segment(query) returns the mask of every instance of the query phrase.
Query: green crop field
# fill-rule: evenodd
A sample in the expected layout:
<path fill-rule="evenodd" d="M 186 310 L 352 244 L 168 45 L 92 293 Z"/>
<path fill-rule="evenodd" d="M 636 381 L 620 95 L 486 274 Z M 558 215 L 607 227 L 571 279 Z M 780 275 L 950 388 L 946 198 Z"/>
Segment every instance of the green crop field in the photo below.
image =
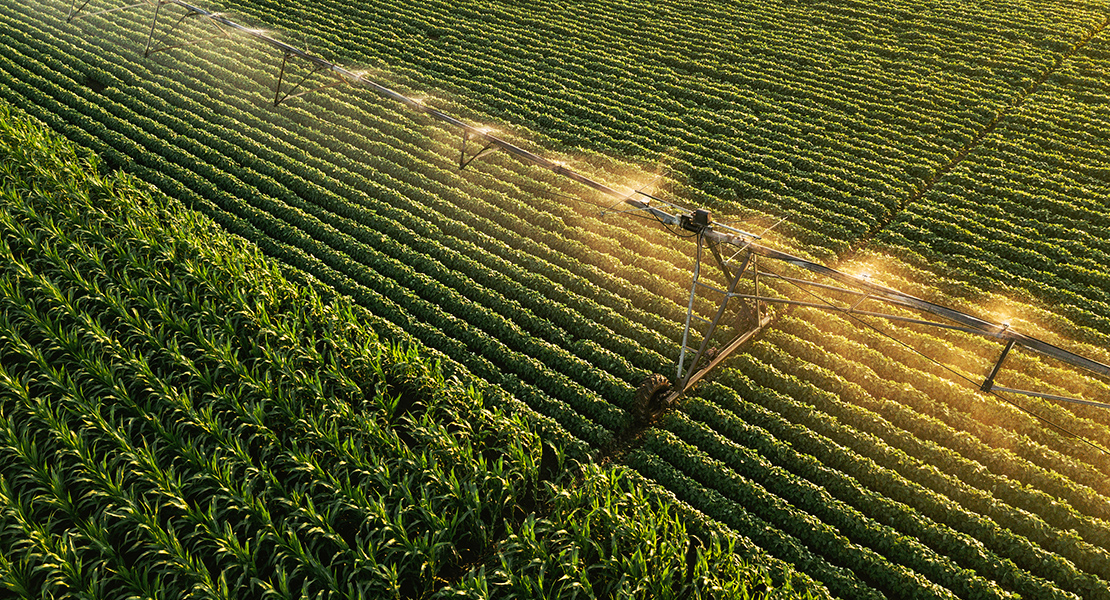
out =
<path fill-rule="evenodd" d="M 6 102 L 0 216 L 0 583 L 23 597 L 744 597 L 751 594 L 855 598 L 1110 598 L 1110 414 L 1102 408 L 1017 396 L 1009 403 L 976 390 L 1002 350 L 998 343 L 965 333 L 858 320 L 802 307 L 774 309 L 771 326 L 650 427 L 633 419 L 637 386 L 650 373 L 675 374 L 693 261 L 693 243 L 647 220 L 598 209 L 612 203 L 563 177 L 495 153 L 459 170 L 458 132 L 360 87 L 331 87 L 273 105 L 281 53 L 238 34 L 177 46 L 217 30 L 165 5 L 153 41 L 175 46 L 144 57 L 155 4 L 93 15 L 128 2 L 93 0 L 72 23 L 61 0 L 0 0 L 0 101 Z M 1110 30 L 1110 6 L 1097 2 L 642 2 L 283 2 L 240 0 L 204 6 L 338 63 L 616 187 L 649 191 L 749 230 L 766 230 L 765 243 L 1014 328 L 1096 360 L 1110 363 Z M 1109 402 L 1108 382 L 1033 352 L 1014 352 L 999 384 Z M 308 74 L 305 90 L 331 81 L 296 64 L 289 80 Z"/>

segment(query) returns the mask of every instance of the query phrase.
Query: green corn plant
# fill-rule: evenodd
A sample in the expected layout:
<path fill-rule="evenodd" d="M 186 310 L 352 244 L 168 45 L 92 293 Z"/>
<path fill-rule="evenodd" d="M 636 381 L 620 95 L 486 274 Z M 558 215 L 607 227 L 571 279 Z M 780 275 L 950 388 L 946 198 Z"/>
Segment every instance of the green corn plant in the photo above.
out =
<path fill-rule="evenodd" d="M 64 541 L 64 536 L 53 534 L 49 529 L 49 521 L 42 523 L 34 516 L 33 509 L 28 500 L 13 490 L 5 478 L 0 478 L 0 506 L 2 506 L 6 533 L 18 533 L 21 539 L 20 548 L 9 555 L 18 561 L 21 578 L 20 587 L 31 585 L 35 594 L 50 593 L 65 590 L 69 583 L 58 560 L 63 551 L 58 546 Z"/>
<path fill-rule="evenodd" d="M 378 417 L 358 415 L 348 404 L 320 401 L 331 383 L 319 374 L 344 371 L 315 368 L 322 356 L 313 349 L 287 351 L 291 331 L 276 325 L 264 352 L 243 351 L 255 321 L 204 297 L 192 294 L 173 278 L 148 273 L 167 268 L 146 258 L 152 251 L 121 243 L 89 244 L 89 233 L 81 233 L 81 243 L 36 244 L 47 258 L 34 266 L 48 274 L 23 281 L 28 290 L 36 290 L 37 311 L 50 317 L 24 318 L 17 326 L 50 345 L 43 354 L 21 353 L 40 373 L 32 384 L 47 386 L 63 398 L 67 407 L 87 412 L 95 408 L 92 389 L 121 405 L 91 423 L 99 444 L 117 446 L 125 460 L 139 466 L 143 479 L 112 479 L 109 464 L 92 457 L 74 458 L 83 464 L 82 481 L 99 494 L 117 488 L 125 500 L 111 500 L 126 523 L 139 523 L 142 534 L 133 536 L 166 581 L 188 581 L 183 565 L 218 542 L 219 535 L 211 528 L 213 510 L 260 515 L 266 504 L 250 505 L 251 487 L 232 487 L 240 470 L 229 469 L 220 456 L 238 456 L 237 469 L 257 468 L 256 459 L 243 447 L 241 434 L 259 435 L 263 446 L 275 447 L 273 468 L 263 470 L 264 498 L 280 498 L 270 534 L 284 527 L 304 538 L 301 550 L 322 565 L 329 555 L 321 544 L 341 506 L 358 497 L 363 488 L 358 478 L 328 479 L 321 475 L 345 455 L 359 458 L 350 464 L 375 465 L 384 456 L 392 463 L 377 483 L 378 490 L 391 490 L 399 480 L 426 486 L 414 494 L 381 498 L 409 506 L 392 527 L 408 539 L 400 546 L 450 560 L 439 539 L 428 531 L 481 526 L 496 532 L 496 524 L 468 525 L 486 518 L 474 506 L 476 494 L 464 481 L 479 481 L 507 503 L 521 493 L 535 466 L 537 443 L 504 444 L 520 435 L 495 432 L 504 417 L 475 411 L 473 392 L 459 398 L 435 397 L 431 405 L 454 407 L 419 417 L 416 451 L 382 428 Z M 414 577 L 435 578 L 439 568 L 422 571 L 413 559 L 406 575 L 394 565 L 380 570 L 380 578 L 400 586 Z M 234 502 L 223 499 L 204 512 L 185 496 L 217 489 L 234 491 Z M 294 420 L 298 439 L 320 448 L 319 454 L 280 449 L 291 437 L 273 427 Z M 194 532 L 158 537 L 150 531 L 152 520 L 188 520 Z M 75 256 L 99 274 L 79 277 L 63 263 Z M 238 575 L 204 582 L 211 594 L 224 594 Z M 64 357 L 71 379 L 43 367 L 45 361 Z M 63 279 L 83 291 L 79 297 L 53 291 Z M 284 578 L 286 591 L 299 588 L 311 567 L 302 565 L 295 584 Z M 324 409 L 307 417 L 292 410 L 307 403 Z M 326 482 L 333 481 L 349 498 L 331 496 Z M 267 579 L 256 584 L 259 592 L 283 587 Z M 370 539 L 376 530 L 364 525 L 354 539 Z M 353 505 L 368 515 L 374 503 L 361 501 Z M 226 444 L 228 454 L 210 455 L 206 452 Z M 144 504 L 136 494 L 147 494 L 160 505 Z M 437 429 L 433 414 L 447 417 L 446 425 Z M 172 469 L 161 466 L 169 455 L 176 455 Z M 95 311 L 108 317 L 94 319 L 80 313 Z M 52 225 L 50 239 L 66 232 Z M 17 349 L 28 340 L 16 340 L 7 346 Z M 80 349 L 91 341 L 96 343 L 92 352 Z M 352 589 L 338 580 L 333 589 Z M 350 390 L 352 380 L 335 380 Z M 354 443 L 344 434 L 357 434 L 360 442 Z M 302 386 L 290 382 L 308 376 Z M 72 448 L 79 443 L 58 439 Z"/>
<path fill-rule="evenodd" d="M 168 549 L 170 557 L 176 555 L 176 563 L 180 566 L 184 566 L 193 573 L 200 574 L 200 580 L 208 585 L 211 590 L 211 581 L 207 579 L 206 571 L 194 560 L 172 534 L 160 529 L 160 525 L 143 516 L 152 509 L 145 499 L 137 503 L 133 500 L 128 504 L 124 504 L 131 509 L 125 511 L 126 516 L 138 517 L 141 528 L 157 541 L 163 550 L 154 552 L 161 555 Z M 148 458 L 145 460 L 141 458 L 144 449 L 139 449 L 140 454 L 131 460 L 132 464 L 146 463 L 149 467 L 154 465 L 156 460 L 149 453 L 151 449 L 147 446 L 146 450 Z M 55 387 L 64 388 L 73 382 L 54 373 L 47 378 Z M 98 422 L 102 429 L 109 433 L 109 437 L 114 439 L 118 442 L 126 445 L 126 437 L 117 433 L 111 433 L 109 425 L 102 420 Z M 46 413 L 46 417 L 58 431 L 69 431 L 66 427 L 60 423 L 56 422 L 56 417 L 51 417 L 50 413 Z M 156 479 L 165 484 L 173 480 L 167 478 L 167 474 L 159 472 L 155 466 Z M 176 498 L 175 490 L 168 490 L 167 495 L 172 498 Z M 111 385 L 117 394 L 122 390 L 120 385 Z M 79 398 L 81 392 L 77 391 L 71 398 Z M 60 438 L 69 440 L 72 447 L 73 443 L 72 433 L 69 438 Z M 92 414 L 100 414 L 94 410 Z M 144 509 L 140 511 L 137 507 Z M 79 574 L 75 571 L 73 575 Z"/>
<path fill-rule="evenodd" d="M 116 585 L 117 579 L 137 589 L 142 586 L 142 575 L 122 565 L 118 572 L 109 575 L 109 561 L 116 552 L 106 540 L 107 532 L 97 516 L 87 517 L 71 494 L 76 491 L 67 469 L 42 462 L 45 458 L 30 441 L 33 437 L 25 427 L 17 431 L 12 429 L 13 423 L 5 419 L 0 430 L 0 437 L 30 471 L 27 477 L 16 476 L 15 481 L 23 489 L 17 492 L 4 477 L 0 475 L 0 496 L 10 499 L 32 496 L 34 505 L 23 501 L 8 506 L 23 526 L 22 537 L 42 560 L 42 568 L 54 574 L 39 584 L 43 590 L 58 587 L 79 594 L 95 596 Z M 16 566 L 12 575 L 22 578 L 23 582 L 16 587 L 30 585 L 25 573 L 21 573 L 22 567 Z M 27 565 L 27 555 L 18 564 Z M 12 463 L 8 462 L 8 474 L 12 471 Z M 70 431 L 71 438 L 78 437 Z M 36 513 L 27 512 L 36 508 Z"/>
<path fill-rule="evenodd" d="M 0 556 L 0 587 L 19 598 L 27 600 L 40 597 L 40 591 L 33 579 L 33 567 L 21 558 L 13 559 L 7 556 Z"/>

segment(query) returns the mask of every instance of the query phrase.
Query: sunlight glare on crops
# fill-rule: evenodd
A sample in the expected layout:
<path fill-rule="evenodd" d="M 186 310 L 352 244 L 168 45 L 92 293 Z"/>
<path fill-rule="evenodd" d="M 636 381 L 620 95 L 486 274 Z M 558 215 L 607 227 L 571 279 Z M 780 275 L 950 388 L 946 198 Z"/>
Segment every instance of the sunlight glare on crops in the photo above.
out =
<path fill-rule="evenodd" d="M 606 498 L 578 467 L 598 460 L 636 477 L 615 491 L 657 486 L 656 506 L 683 498 L 673 552 L 645 546 L 667 565 L 691 560 L 689 540 L 733 535 L 737 557 L 773 564 L 776 582 L 796 566 L 835 597 L 1110 597 L 1107 513 L 1110 465 L 996 397 L 979 392 L 1008 340 L 959 329 L 959 316 L 882 301 L 881 285 L 1110 363 L 1099 187 L 1103 153 L 1088 151 L 1092 132 L 1107 131 L 1105 86 L 1092 73 L 1106 71 L 1105 15 L 1078 2 L 973 2 L 830 3 L 819 10 L 791 3 L 599 2 L 562 10 L 545 3 L 224 3 L 274 30 L 218 31 L 208 19 L 181 18 L 181 4 L 161 4 L 153 53 L 140 59 L 154 11 L 68 24 L 66 0 L 12 0 L 4 5 L 0 96 L 61 129 L 143 186 L 186 205 L 180 215 L 149 198 L 5 196 L 0 227 L 13 241 L 0 344 L 10 376 L 0 414 L 3 495 L 30 500 L 45 526 L 19 520 L 5 544 L 15 578 L 60 589 L 86 571 L 129 586 L 130 557 L 80 548 L 63 562 L 55 540 L 85 533 L 19 445 L 19 438 L 57 440 L 62 477 L 81 489 L 112 456 L 139 457 L 121 493 L 125 505 L 157 486 L 163 466 L 179 494 L 119 517 L 110 498 L 88 514 L 115 528 L 150 522 L 228 483 L 211 460 L 238 472 L 319 454 L 345 479 L 295 474 L 313 493 L 288 495 L 276 479 L 256 489 L 282 513 L 234 527 L 241 539 L 273 536 L 282 551 L 222 562 L 220 526 L 256 505 L 222 492 L 183 547 L 132 570 L 176 575 L 151 579 L 163 596 L 183 595 L 208 577 L 204 562 L 226 565 L 227 582 L 277 589 L 291 572 L 305 593 L 341 587 L 365 557 L 413 595 L 458 595 L 496 584 L 507 595 L 529 596 L 525 573 L 462 573 L 472 565 L 522 565 L 553 582 L 565 556 L 544 546 L 580 509 L 564 501 L 518 552 L 510 549 L 513 519 L 497 507 L 547 506 L 564 479 L 583 499 Z M 739 295 L 761 294 L 770 321 L 661 420 L 638 427 L 643 376 L 673 378 L 688 314 L 711 319 L 726 298 L 714 345 L 752 326 L 754 301 L 720 291 L 740 262 L 749 270 L 805 280 L 744 277 Z M 475 390 L 473 396 L 446 389 L 402 412 L 393 399 L 365 394 L 407 374 L 369 360 L 377 333 L 443 361 L 441 374 Z M 998 385 L 1110 402 L 1110 388 L 1071 365 L 1015 344 L 997 376 Z M 359 524 L 313 516 L 316 499 L 358 517 L 401 506 L 393 544 L 336 556 L 334 547 Z M 675 213 L 706 209 L 714 223 L 762 236 L 759 245 L 819 263 L 779 261 L 735 239 L 707 254 L 693 224 L 666 226 L 636 205 Z M 1110 447 L 1110 434 L 1070 405 L 1000 393 Z M 351 430 L 369 444 L 307 443 L 286 417 L 307 414 Z M 111 384 L 185 393 L 114 394 L 120 408 L 100 419 L 103 372 Z M 255 295 L 284 325 L 276 338 L 251 317 Z M 216 420 L 178 405 L 216 389 Z M 182 531 L 180 524 L 125 539 L 153 548 Z M 447 440 L 461 457 L 423 479 Z M 506 458 L 504 478 L 481 467 L 485 450 Z M 393 552 L 463 538 L 456 551 Z M 632 514 L 602 524 L 664 529 Z M 410 490 L 427 490 L 424 513 L 404 500 Z M 360 485 L 391 492 L 379 499 L 346 494 Z M 90 426 L 89 455 L 67 441 Z M 248 457 L 234 451 L 241 431 L 254 436 Z M 135 221 L 142 231 L 107 218 L 102 206 Z M 186 424 L 182 437 L 164 429 L 167 415 Z M 263 420 L 249 418 L 255 405 L 278 410 Z M 274 276 L 259 268 L 258 253 L 274 259 Z M 306 385 L 257 389 L 271 378 Z M 536 494 L 498 481 L 535 481 Z M 382 353 L 431 374 L 385 345 Z M 706 569 L 708 542 L 695 550 Z M 849 274 L 824 277 L 821 264 Z M 610 569 L 587 560 L 578 571 Z M 127 440 L 159 445 L 153 454 Z"/>
<path fill-rule="evenodd" d="M 1006 366 L 999 375 L 998 384 L 1008 387 L 1022 387 L 1070 396 L 1103 401 L 1110 400 L 1110 382 L 1103 378 L 1053 359 L 1025 351 L 1017 351 L 1015 355 L 1006 359 Z M 1047 309 L 1023 303 L 1001 296 L 993 296 L 984 308 L 990 318 L 1020 333 L 1029 335 L 1100 362 L 1110 363 L 1110 353 L 1106 348 L 1078 341 L 1067 331 L 1055 331 L 1054 327 L 1061 322 L 1059 316 Z M 1049 391 L 1045 386 L 1055 388 Z"/>
<path fill-rule="evenodd" d="M 663 190 L 668 188 L 667 170 L 662 161 L 652 166 L 643 166 L 624 164 L 608 164 L 603 166 L 606 175 L 605 179 L 613 188 L 626 193 L 627 197 L 633 197 L 642 201 L 650 201 L 645 195 L 657 195 Z"/>
<path fill-rule="evenodd" d="M 870 258 L 868 260 L 862 261 L 854 261 L 840 267 L 842 272 L 869 283 L 880 285 L 885 285 L 882 275 L 885 272 L 881 264 Z"/>
<path fill-rule="evenodd" d="M 246 34 L 258 36 L 274 37 L 272 30 L 263 28 L 243 28 L 242 32 Z"/>
<path fill-rule="evenodd" d="M 1042 338 L 1053 337 L 1051 333 L 1038 324 L 1036 315 L 1027 315 L 1028 308 L 1001 296 L 994 295 L 986 302 L 982 303 L 977 312 L 981 312 L 983 317 L 992 322 L 1020 332 Z"/>

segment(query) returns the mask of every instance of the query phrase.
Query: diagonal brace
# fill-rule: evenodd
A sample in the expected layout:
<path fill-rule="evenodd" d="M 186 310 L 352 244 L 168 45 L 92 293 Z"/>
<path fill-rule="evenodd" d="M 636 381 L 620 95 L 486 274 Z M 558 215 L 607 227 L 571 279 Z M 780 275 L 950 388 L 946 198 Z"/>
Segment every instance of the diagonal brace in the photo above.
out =
<path fill-rule="evenodd" d="M 715 332 L 725 312 L 730 300 L 736 296 L 735 291 L 747 268 L 751 255 L 750 253 L 738 270 L 732 276 L 714 317 L 710 322 L 697 351 L 688 368 L 684 374 L 682 360 L 685 357 L 680 355 L 679 374 L 679 383 L 676 388 L 685 391 L 694 377 L 698 364 L 705 353 L 711 338 Z M 683 340 L 683 354 L 686 346 L 693 306 L 693 297 L 691 296 L 686 328 Z M 698 262 L 695 266 L 695 276 L 694 285 L 697 286 L 697 277 L 700 270 L 702 236 L 699 236 L 699 244 L 697 258 Z M 729 272 L 726 266 L 722 264 L 722 268 Z M 739 345 L 730 343 L 730 347 Z M 715 366 L 716 362 L 711 363 Z"/>
<path fill-rule="evenodd" d="M 726 261 L 721 254 L 718 247 L 721 244 L 707 241 L 707 243 L 716 261 L 723 272 L 725 281 L 731 281 L 733 277 Z"/>
<path fill-rule="evenodd" d="M 169 3 L 165 0 L 157 0 L 155 12 L 152 18 L 151 25 L 144 51 L 144 57 L 148 57 L 154 53 L 176 48 L 192 45 L 218 37 L 229 37 L 229 32 L 215 19 L 220 15 L 205 14 L 191 8 L 171 26 L 167 30 L 157 41 L 157 47 L 151 48 L 155 44 L 154 37 L 162 6 Z M 215 26 L 218 32 L 211 35 L 193 40 L 170 45 L 164 43 L 171 33 L 190 17 L 203 17 Z"/>
<path fill-rule="evenodd" d="M 469 139 L 470 139 L 470 132 L 467 128 L 462 131 L 462 142 L 460 150 L 459 169 L 461 170 L 475 160 L 483 157 L 500 149 L 491 139 L 485 146 L 472 156 L 467 157 L 466 153 Z"/>
<path fill-rule="evenodd" d="M 347 79 L 337 78 L 336 81 L 313 88 L 294 93 L 297 89 L 301 87 L 309 77 L 320 71 L 328 69 L 326 66 L 319 65 L 301 77 L 299 81 L 290 88 L 289 91 L 283 94 L 281 89 L 287 69 L 288 65 L 294 57 L 290 52 L 284 52 L 281 65 L 275 88 L 275 93 L 273 105 L 277 106 L 286 100 L 298 98 L 307 94 L 347 83 Z"/>
<path fill-rule="evenodd" d="M 77 19 L 89 17 L 126 10 L 148 4 L 148 0 L 142 0 L 132 4 L 105 9 L 93 12 L 83 12 L 86 8 L 91 0 L 85 0 L 77 7 L 77 0 L 72 0 L 70 8 L 66 18 L 66 23 L 71 22 Z"/>

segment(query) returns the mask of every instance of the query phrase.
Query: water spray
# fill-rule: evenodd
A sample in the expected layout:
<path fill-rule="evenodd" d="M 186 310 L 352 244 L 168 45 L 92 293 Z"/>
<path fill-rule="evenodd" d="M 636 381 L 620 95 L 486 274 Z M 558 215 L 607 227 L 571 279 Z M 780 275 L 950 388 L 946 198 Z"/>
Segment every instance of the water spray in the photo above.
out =
<path fill-rule="evenodd" d="M 1102 376 L 1110 376 L 1109 366 L 1016 331 L 1008 322 L 996 323 L 877 284 L 868 273 L 854 275 L 759 244 L 761 236 L 715 221 L 709 209 L 691 210 L 639 190 L 627 194 L 574 170 L 559 161 L 549 159 L 499 137 L 493 129 L 473 125 L 427 105 L 421 98 L 407 96 L 370 79 L 365 71 L 354 71 L 274 38 L 268 31 L 239 25 L 224 14 L 212 12 L 182 0 L 149 0 L 92 13 L 86 12 L 89 0 L 79 5 L 73 0 L 66 21 L 153 4 L 154 10 L 144 56 L 236 32 L 267 45 L 283 56 L 275 87 L 274 106 L 312 92 L 340 85 L 358 85 L 461 131 L 459 169 L 500 150 L 523 162 L 557 173 L 630 207 L 621 213 L 638 213 L 653 219 L 678 235 L 696 238 L 696 255 L 676 373 L 673 382 L 657 374 L 645 380 L 638 393 L 641 418 L 650 419 L 678 402 L 703 377 L 772 322 L 772 305 L 791 305 L 838 312 L 856 321 L 868 317 L 964 332 L 994 339 L 1005 345 L 988 376 L 977 386 L 980 391 L 994 395 L 1003 392 L 1109 408 L 1107 403 L 1003 387 L 994 384 L 1008 354 L 1019 346 Z M 218 30 L 213 36 L 169 46 L 154 38 L 160 15 L 166 5 L 186 11 L 170 29 L 191 18 L 211 23 Z M 761 294 L 761 280 L 785 281 L 815 298 L 813 302 Z M 288 65 L 296 60 L 307 64 L 311 70 L 283 93 Z M 708 319 L 695 312 L 695 300 L 702 293 L 718 298 L 715 315 Z M 864 303 L 923 312 L 919 317 L 861 308 Z M 331 74 L 333 82 L 310 89 L 300 89 L 316 73 Z M 762 269 L 767 262 L 805 272 L 795 277 Z M 733 332 L 720 348 L 710 343 L 716 333 L 727 328 Z M 816 290 L 834 293 L 849 300 L 836 303 L 817 295 Z M 719 268 L 702 270 L 702 262 L 711 260 Z M 719 272 L 724 278 L 715 279 L 705 271 Z"/>

